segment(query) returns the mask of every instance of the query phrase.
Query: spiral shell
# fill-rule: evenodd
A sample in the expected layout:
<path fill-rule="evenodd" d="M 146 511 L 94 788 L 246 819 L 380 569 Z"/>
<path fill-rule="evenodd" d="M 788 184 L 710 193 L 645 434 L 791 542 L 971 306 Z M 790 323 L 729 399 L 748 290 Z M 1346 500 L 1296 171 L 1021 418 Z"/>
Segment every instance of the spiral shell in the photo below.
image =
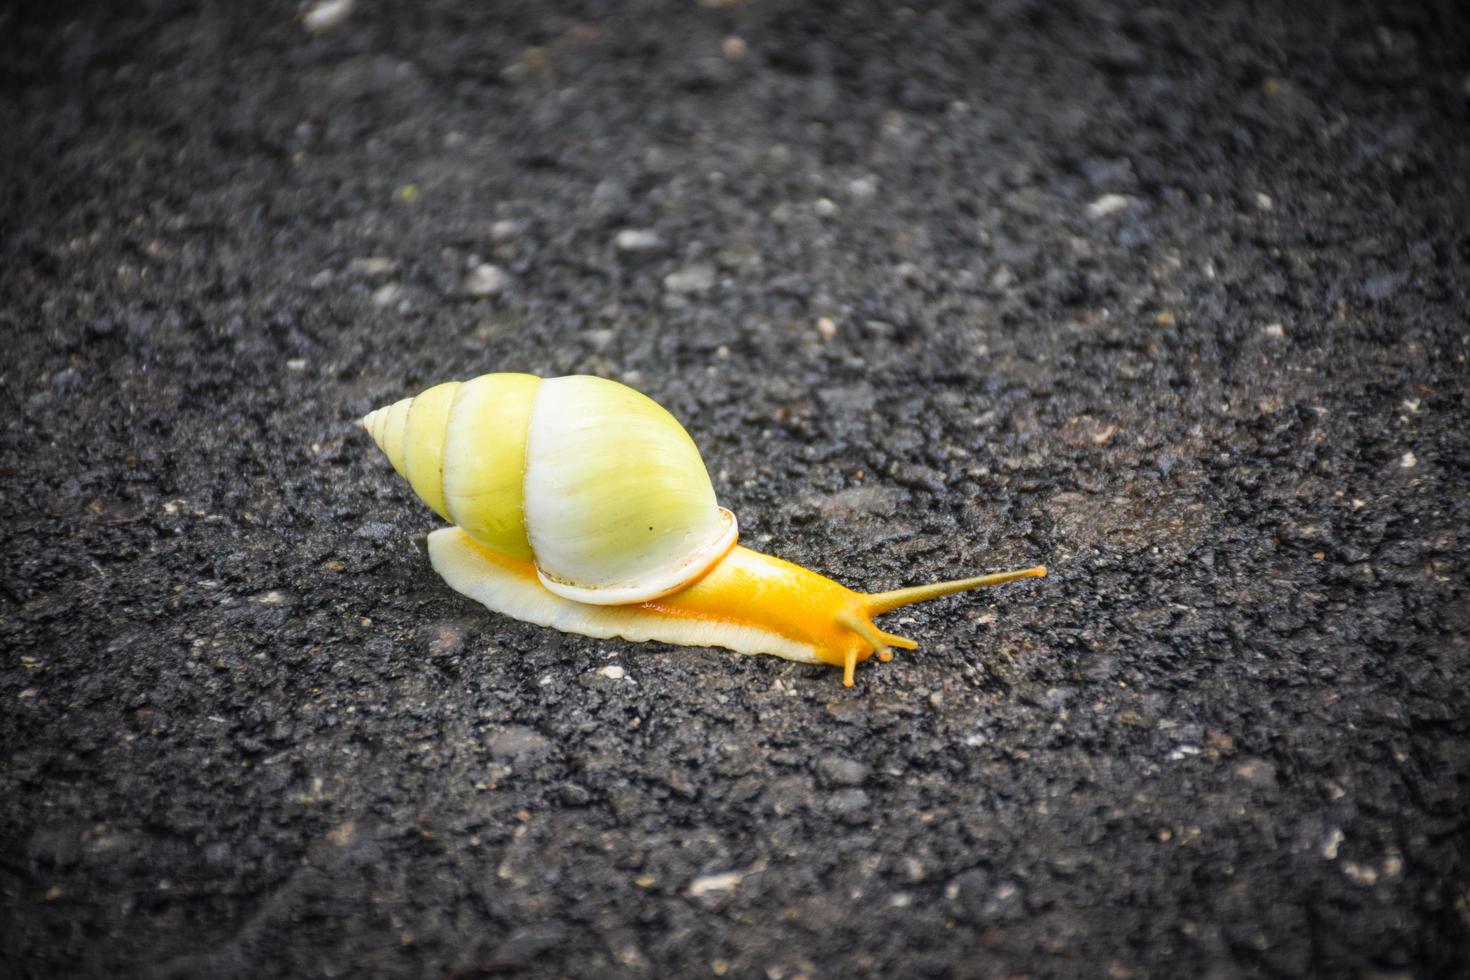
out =
<path fill-rule="evenodd" d="M 734 515 L 717 504 L 708 473 L 693 440 L 673 416 L 647 396 L 615 382 L 590 376 L 568 376 L 543 380 L 532 375 L 499 373 L 437 386 L 368 414 L 362 422 L 395 468 L 429 506 L 485 549 L 535 564 L 542 585 L 563 598 L 600 605 L 639 603 L 675 592 L 701 576 L 733 547 L 739 534 Z"/>

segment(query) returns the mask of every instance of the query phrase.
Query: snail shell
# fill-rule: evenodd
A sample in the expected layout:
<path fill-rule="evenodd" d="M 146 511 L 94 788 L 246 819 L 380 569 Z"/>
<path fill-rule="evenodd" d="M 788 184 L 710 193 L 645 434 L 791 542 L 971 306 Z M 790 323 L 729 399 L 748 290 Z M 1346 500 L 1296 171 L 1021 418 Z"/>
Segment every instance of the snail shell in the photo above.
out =
<path fill-rule="evenodd" d="M 589 604 L 613 605 L 643 602 L 677 591 L 702 575 L 737 543 L 739 525 L 731 512 L 719 506 L 705 466 L 693 440 L 673 416 L 647 396 L 618 383 L 591 376 L 568 376 L 544 380 L 528 374 L 499 373 L 437 386 L 369 414 L 362 422 L 396 469 L 427 504 L 485 548 L 534 563 L 544 588 L 562 597 Z"/>

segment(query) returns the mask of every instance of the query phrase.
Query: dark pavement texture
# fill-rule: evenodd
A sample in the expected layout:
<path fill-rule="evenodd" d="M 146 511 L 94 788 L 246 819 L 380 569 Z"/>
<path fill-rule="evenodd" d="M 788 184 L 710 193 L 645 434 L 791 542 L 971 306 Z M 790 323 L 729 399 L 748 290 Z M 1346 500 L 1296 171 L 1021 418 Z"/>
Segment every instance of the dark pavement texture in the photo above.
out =
<path fill-rule="evenodd" d="M 1469 969 L 1470 411 L 1470 15 L 1460 3 L 1128 4 L 1010 0 L 971 9 L 799 3 L 367 3 L 315 36 L 292 4 L 153 3 L 17 5 L 0 10 L 0 535 L 0 975 L 471 977 L 1456 976 Z M 436 524 L 353 421 L 376 404 L 486 370 L 605 374 L 644 389 L 685 421 L 750 543 L 869 590 L 1044 561 L 1053 577 L 914 609 L 902 627 L 924 645 L 842 688 L 838 671 L 716 652 L 570 637 L 491 615 L 449 591 L 428 568 L 421 539 Z"/>

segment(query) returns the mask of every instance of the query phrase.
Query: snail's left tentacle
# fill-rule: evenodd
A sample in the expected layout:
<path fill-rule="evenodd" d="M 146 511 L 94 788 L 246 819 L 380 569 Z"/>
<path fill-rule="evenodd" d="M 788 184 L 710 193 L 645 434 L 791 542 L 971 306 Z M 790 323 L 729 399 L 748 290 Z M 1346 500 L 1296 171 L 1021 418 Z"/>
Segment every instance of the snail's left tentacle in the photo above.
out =
<path fill-rule="evenodd" d="M 1032 577 L 1046 577 L 1047 571 L 1044 566 L 1036 566 L 1031 568 L 893 590 L 865 595 L 866 612 L 870 615 L 875 616 L 903 606 L 926 601 L 957 593 Z"/>

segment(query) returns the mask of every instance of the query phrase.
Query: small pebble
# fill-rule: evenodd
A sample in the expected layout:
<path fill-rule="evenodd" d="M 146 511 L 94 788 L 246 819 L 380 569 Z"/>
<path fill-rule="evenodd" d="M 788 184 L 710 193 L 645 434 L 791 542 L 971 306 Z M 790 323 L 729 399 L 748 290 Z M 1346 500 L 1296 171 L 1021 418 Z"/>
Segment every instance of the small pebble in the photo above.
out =
<path fill-rule="evenodd" d="M 1400 467 L 1406 469 L 1411 469 L 1417 466 L 1417 457 L 1411 450 L 1403 454 L 1400 460 Z"/>
<path fill-rule="evenodd" d="M 873 198 L 878 192 L 878 178 L 874 175 L 870 174 L 850 181 L 847 186 L 848 195 L 857 200 L 867 200 Z"/>
<path fill-rule="evenodd" d="M 1274 207 L 1274 203 L 1271 197 L 1265 193 L 1257 192 L 1254 197 L 1256 207 L 1263 211 L 1271 211 Z"/>
<path fill-rule="evenodd" d="M 460 652 L 464 646 L 464 632 L 457 626 L 451 623 L 441 623 L 433 628 L 432 635 L 429 642 L 429 649 L 432 656 L 449 656 Z"/>
<path fill-rule="evenodd" d="M 389 274 L 395 270 L 396 264 L 392 259 L 381 256 L 365 256 L 352 259 L 348 267 L 349 273 L 358 276 L 371 278 Z"/>
<path fill-rule="evenodd" d="M 843 823 L 856 824 L 866 821 L 871 805 L 871 798 L 864 790 L 855 788 L 835 790 L 826 797 L 825 804 L 827 811 Z"/>
<path fill-rule="evenodd" d="M 673 293 L 688 294 L 703 292 L 713 287 L 716 275 L 714 267 L 706 263 L 696 263 L 665 276 L 663 283 L 665 290 Z"/>
<path fill-rule="evenodd" d="M 379 307 L 385 307 L 390 306 L 398 302 L 402 295 L 402 288 L 396 283 L 388 283 L 376 290 L 372 296 L 372 302 Z"/>
<path fill-rule="evenodd" d="M 1088 216 L 1093 219 L 1100 219 L 1128 208 L 1132 202 L 1131 198 L 1122 194 L 1109 193 L 1100 196 L 1090 203 L 1087 207 Z"/>
<path fill-rule="evenodd" d="M 510 284 L 510 277 L 497 266 L 490 264 L 480 264 L 472 270 L 465 282 L 465 290 L 469 295 L 482 298 L 498 295 Z"/>
<path fill-rule="evenodd" d="M 817 770 L 826 786 L 859 786 L 865 782 L 869 775 L 869 766 L 857 760 L 839 756 L 825 756 L 818 760 Z"/>
<path fill-rule="evenodd" d="M 824 340 L 831 340 L 836 336 L 838 328 L 834 320 L 830 317 L 822 316 L 817 319 L 815 326 L 817 332 Z"/>
<path fill-rule="evenodd" d="M 1265 326 L 1262 331 L 1265 336 L 1272 339 L 1280 339 L 1285 337 L 1284 326 L 1280 323 L 1272 323 Z"/>
<path fill-rule="evenodd" d="M 317 33 L 325 31 L 340 25 L 351 15 L 355 6 L 355 0 L 320 0 L 307 10 L 302 19 L 303 26 L 310 32 Z"/>
<path fill-rule="evenodd" d="M 689 896 L 697 898 L 709 893 L 727 891 L 734 889 L 739 886 L 743 878 L 742 874 L 738 872 L 727 872 L 727 873 L 703 876 L 693 880 L 688 889 Z"/>
<path fill-rule="evenodd" d="M 600 668 L 596 673 L 611 680 L 620 681 L 626 679 L 626 672 L 624 668 L 616 664 L 612 664 Z"/>
<path fill-rule="evenodd" d="M 640 229 L 626 228 L 618 232 L 615 238 L 615 246 L 618 250 L 626 252 L 640 252 L 654 250 L 662 246 L 662 240 L 656 232 L 646 229 Z"/>
<path fill-rule="evenodd" d="M 1395 293 L 1407 280 L 1407 275 L 1400 273 L 1386 273 L 1373 276 L 1364 282 L 1361 288 L 1362 293 L 1374 301 L 1380 302 L 1390 299 Z"/>
<path fill-rule="evenodd" d="M 722 56 L 727 60 L 733 62 L 743 60 L 748 53 L 748 45 L 741 37 L 732 35 L 725 38 L 721 45 Z"/>
<path fill-rule="evenodd" d="M 593 207 L 598 211 L 605 214 L 613 214 L 624 210 L 630 201 L 630 194 L 625 184 L 618 180 L 611 178 L 601 180 L 594 188 L 591 197 Z"/>
<path fill-rule="evenodd" d="M 525 726 L 508 726 L 491 737 L 489 741 L 490 754 L 499 759 L 507 759 L 518 762 L 537 760 L 551 754 L 554 748 L 550 740 L 533 729 Z"/>
<path fill-rule="evenodd" d="M 307 366 L 307 360 L 303 358 L 294 358 L 286 361 L 286 368 L 291 371 L 296 372 L 300 372 L 305 370 Z"/>
<path fill-rule="evenodd" d="M 503 243 L 514 239 L 521 234 L 523 227 L 521 223 L 513 220 L 506 219 L 497 221 L 492 225 L 490 234 L 493 241 Z"/>
<path fill-rule="evenodd" d="M 1256 759 L 1247 759 L 1238 763 L 1233 770 L 1235 777 L 1246 783 L 1263 788 L 1275 788 L 1277 784 L 1276 768 L 1264 760 Z"/>
<path fill-rule="evenodd" d="M 828 217 L 835 215 L 838 209 L 835 203 L 827 198 L 820 198 L 814 204 L 814 209 L 819 216 Z"/>

